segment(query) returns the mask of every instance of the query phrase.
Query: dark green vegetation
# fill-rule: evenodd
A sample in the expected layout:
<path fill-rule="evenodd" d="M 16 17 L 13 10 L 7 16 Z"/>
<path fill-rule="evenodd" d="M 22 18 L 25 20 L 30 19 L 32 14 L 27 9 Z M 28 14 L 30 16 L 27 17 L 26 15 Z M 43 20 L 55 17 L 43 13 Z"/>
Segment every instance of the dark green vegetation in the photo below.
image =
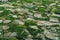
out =
<path fill-rule="evenodd" d="M 29 40 L 28 38 L 35 40 L 60 40 L 60 0 L 8 0 L 4 1 L 0 1 L 0 40 L 27 40 L 25 39 Z"/>

